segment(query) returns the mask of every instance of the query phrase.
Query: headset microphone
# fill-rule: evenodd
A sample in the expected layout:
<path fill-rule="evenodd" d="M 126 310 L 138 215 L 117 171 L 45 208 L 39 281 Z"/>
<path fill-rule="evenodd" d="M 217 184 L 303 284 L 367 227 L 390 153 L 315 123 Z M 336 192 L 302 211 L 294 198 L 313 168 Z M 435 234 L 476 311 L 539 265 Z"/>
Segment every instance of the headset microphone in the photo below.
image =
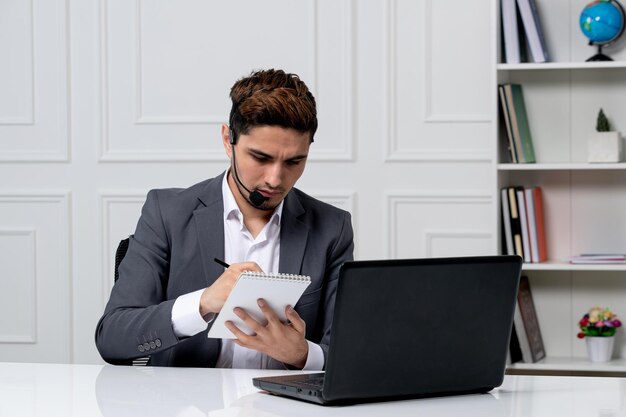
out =
<path fill-rule="evenodd" d="M 233 162 L 233 172 L 235 180 L 249 193 L 249 200 L 256 208 L 261 207 L 263 203 L 269 199 L 269 198 L 262 195 L 259 191 L 255 190 L 251 192 L 241 181 L 238 176 L 236 167 L 235 150 L 236 139 L 234 133 L 231 128 L 229 132 L 230 136 L 230 142 L 232 146 Z"/>

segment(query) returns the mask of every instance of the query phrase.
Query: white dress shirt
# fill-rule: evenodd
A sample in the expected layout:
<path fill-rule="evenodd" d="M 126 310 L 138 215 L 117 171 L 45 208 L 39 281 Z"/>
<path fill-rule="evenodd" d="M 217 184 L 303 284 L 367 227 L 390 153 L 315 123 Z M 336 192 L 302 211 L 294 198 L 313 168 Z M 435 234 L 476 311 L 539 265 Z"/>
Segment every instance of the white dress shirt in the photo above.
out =
<path fill-rule="evenodd" d="M 231 173 L 227 172 L 222 183 L 222 190 L 224 205 L 224 235 L 225 261 L 230 264 L 246 261 L 255 261 L 265 273 L 278 273 L 280 249 L 280 232 L 283 201 L 277 206 L 269 221 L 255 239 L 247 229 L 244 223 L 242 214 L 228 185 L 227 177 Z M 232 339 L 222 339 L 222 346 L 216 367 L 221 368 L 280 369 L 286 369 L 284 364 L 260 352 L 236 345 Z M 208 324 L 199 313 L 200 298 L 204 289 L 177 297 L 172 310 L 172 325 L 177 337 L 192 336 L 206 329 Z M 320 346 L 307 340 L 308 346 L 308 355 L 304 370 L 322 370 L 324 363 L 323 351 Z"/>

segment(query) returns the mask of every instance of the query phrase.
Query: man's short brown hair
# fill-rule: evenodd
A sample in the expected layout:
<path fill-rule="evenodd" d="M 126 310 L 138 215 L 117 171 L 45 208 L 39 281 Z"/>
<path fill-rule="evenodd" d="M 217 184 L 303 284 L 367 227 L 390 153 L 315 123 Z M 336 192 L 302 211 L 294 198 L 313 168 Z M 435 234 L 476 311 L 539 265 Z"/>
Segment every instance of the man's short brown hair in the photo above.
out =
<path fill-rule="evenodd" d="M 232 105 L 229 121 L 232 136 L 230 141 L 236 141 L 239 134 L 247 134 L 251 128 L 264 125 L 291 128 L 303 133 L 310 133 L 311 143 L 318 126 L 315 99 L 304 82 L 296 74 L 286 73 L 282 70 L 269 69 L 253 72 L 248 76 L 237 81 L 231 89 L 230 94 Z"/>

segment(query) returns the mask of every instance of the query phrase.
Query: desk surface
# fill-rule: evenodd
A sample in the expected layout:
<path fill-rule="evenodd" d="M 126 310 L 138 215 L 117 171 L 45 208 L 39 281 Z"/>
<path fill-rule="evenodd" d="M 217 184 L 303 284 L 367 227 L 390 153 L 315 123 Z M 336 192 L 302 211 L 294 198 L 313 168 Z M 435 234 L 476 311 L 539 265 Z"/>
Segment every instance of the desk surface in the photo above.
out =
<path fill-rule="evenodd" d="M 335 407 L 323 407 L 264 394 L 253 387 L 251 381 L 252 376 L 279 374 L 275 371 L 128 367 L 86 365 L 26 364 L 0 363 L 0 416 L 78 416 L 82 417 L 97 416 L 113 417 L 136 416 L 173 416 L 186 417 L 205 416 L 216 417 L 259 416 L 263 417 L 336 415 L 341 416 L 455 416 L 517 416 L 522 417 L 543 416 L 558 417 L 595 416 L 610 417 L 626 416 L 626 378 L 555 377 L 551 376 L 506 376 L 504 384 L 490 393 Z"/>

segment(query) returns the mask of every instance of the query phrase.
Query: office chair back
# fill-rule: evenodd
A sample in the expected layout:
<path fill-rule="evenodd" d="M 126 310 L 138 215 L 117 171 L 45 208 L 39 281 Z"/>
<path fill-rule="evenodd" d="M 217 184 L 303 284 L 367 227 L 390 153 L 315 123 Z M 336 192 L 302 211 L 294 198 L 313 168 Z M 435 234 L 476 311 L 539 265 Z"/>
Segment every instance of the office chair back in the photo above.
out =
<path fill-rule="evenodd" d="M 114 273 L 114 282 L 117 282 L 119 275 L 118 269 L 121 262 L 125 256 L 127 252 L 129 244 L 129 237 L 120 241 L 117 248 L 115 256 Z"/>

